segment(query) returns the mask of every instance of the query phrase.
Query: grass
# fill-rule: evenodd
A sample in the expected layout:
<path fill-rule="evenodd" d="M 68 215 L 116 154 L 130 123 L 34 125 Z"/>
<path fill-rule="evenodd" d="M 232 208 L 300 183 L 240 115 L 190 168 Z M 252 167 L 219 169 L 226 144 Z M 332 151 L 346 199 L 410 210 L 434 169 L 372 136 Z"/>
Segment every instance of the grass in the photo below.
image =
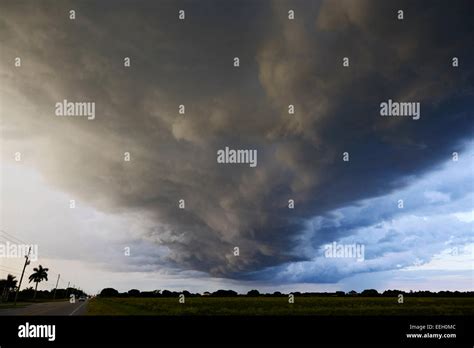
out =
<path fill-rule="evenodd" d="M 17 302 L 16 307 L 13 302 L 7 302 L 5 303 L 0 303 L 0 309 L 18 308 L 26 307 L 26 306 L 31 304 L 32 303 L 21 302 Z"/>
<path fill-rule="evenodd" d="M 17 302 L 16 306 L 15 306 L 13 301 L 0 303 L 0 309 L 19 308 L 38 303 L 51 302 L 62 302 L 68 300 L 63 298 L 64 299 L 34 299 L 36 300 L 30 299 L 21 299 L 21 300 Z"/>
<path fill-rule="evenodd" d="M 326 315 L 331 316 L 366 315 L 474 315 L 474 298 L 425 298 L 405 297 L 404 304 L 399 304 L 396 298 L 356 297 L 295 297 L 295 304 L 289 304 L 287 297 L 257 297 L 253 298 L 245 297 L 215 298 L 209 297 L 200 297 L 196 298 L 186 298 L 185 304 L 180 304 L 177 298 L 93 298 L 88 305 L 88 315 L 158 315 L 171 316 L 194 315 L 246 315 L 250 316 L 277 315 Z"/>

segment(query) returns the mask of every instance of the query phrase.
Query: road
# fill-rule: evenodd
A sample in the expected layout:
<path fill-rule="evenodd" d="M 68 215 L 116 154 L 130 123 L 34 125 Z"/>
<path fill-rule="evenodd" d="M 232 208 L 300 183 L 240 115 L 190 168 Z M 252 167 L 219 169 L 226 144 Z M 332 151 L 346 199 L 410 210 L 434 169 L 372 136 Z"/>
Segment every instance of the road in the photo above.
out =
<path fill-rule="evenodd" d="M 60 316 L 81 315 L 85 315 L 88 300 L 82 302 L 77 301 L 73 304 L 68 301 L 44 302 L 42 303 L 32 304 L 25 307 L 18 308 L 14 308 L 0 309 L 0 316 L 9 316 L 13 315 L 18 316 Z"/>

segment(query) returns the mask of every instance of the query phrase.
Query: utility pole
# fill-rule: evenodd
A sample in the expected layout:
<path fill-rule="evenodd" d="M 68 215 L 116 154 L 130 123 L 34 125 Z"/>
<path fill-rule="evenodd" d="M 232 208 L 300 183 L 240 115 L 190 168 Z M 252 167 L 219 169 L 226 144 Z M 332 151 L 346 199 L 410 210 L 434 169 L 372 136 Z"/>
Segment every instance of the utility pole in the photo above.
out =
<path fill-rule="evenodd" d="M 30 264 L 29 257 L 31 251 L 31 247 L 30 246 L 28 253 L 25 257 L 25 263 L 22 272 L 18 287 L 17 288 L 16 292 L 15 297 L 14 305 L 16 306 L 17 302 L 17 300 L 19 292 L 24 274 L 26 267 L 26 266 Z"/>
<path fill-rule="evenodd" d="M 66 291 L 66 299 L 68 296 L 70 282 L 69 280 L 68 283 Z"/>
<path fill-rule="evenodd" d="M 60 277 L 60 274 L 58 274 L 58 276 L 56 286 L 54 291 L 53 300 L 55 300 L 56 292 L 58 285 Z"/>

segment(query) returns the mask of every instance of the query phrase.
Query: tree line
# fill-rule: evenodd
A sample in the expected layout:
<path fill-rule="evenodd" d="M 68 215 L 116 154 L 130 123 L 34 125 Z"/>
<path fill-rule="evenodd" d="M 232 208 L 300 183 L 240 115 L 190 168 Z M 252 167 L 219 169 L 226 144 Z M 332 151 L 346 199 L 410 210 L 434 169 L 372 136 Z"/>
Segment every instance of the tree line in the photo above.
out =
<path fill-rule="evenodd" d="M 34 283 L 35 287 L 30 286 L 18 292 L 18 300 L 23 301 L 27 300 L 46 299 L 63 299 L 68 298 L 72 293 L 77 297 L 86 294 L 81 290 L 70 287 L 66 289 L 55 289 L 51 291 L 45 290 L 37 291 L 38 284 L 44 281 L 48 281 L 48 273 L 49 269 L 40 265 L 33 269 L 33 273 L 28 277 L 29 283 Z M 19 285 L 16 276 L 9 273 L 5 279 L 0 279 L 0 302 L 14 301 L 14 298 Z"/>
<path fill-rule="evenodd" d="M 218 290 L 214 292 L 192 293 L 186 290 L 180 292 L 165 290 L 141 291 L 137 289 L 132 289 L 127 292 L 120 292 L 113 288 L 104 288 L 98 296 L 102 297 L 178 297 L 182 294 L 186 297 L 275 297 L 287 297 L 289 294 L 282 293 L 277 291 L 272 293 L 261 293 L 257 290 L 251 290 L 244 294 L 240 294 L 233 290 Z M 363 297 L 394 297 L 400 294 L 411 297 L 474 297 L 474 292 L 446 291 L 433 292 L 429 291 L 414 291 L 392 290 L 387 290 L 380 293 L 374 289 L 367 289 L 360 292 L 353 291 L 347 292 L 342 291 L 330 292 L 292 292 L 293 296 L 304 297 Z"/>

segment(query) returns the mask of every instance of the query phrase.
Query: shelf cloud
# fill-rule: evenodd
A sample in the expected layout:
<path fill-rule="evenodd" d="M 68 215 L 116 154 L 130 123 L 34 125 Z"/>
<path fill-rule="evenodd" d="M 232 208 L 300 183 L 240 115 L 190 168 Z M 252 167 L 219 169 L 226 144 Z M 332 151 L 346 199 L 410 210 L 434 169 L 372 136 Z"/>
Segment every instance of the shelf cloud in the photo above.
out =
<path fill-rule="evenodd" d="M 473 37 L 472 2 L 408 1 L 396 5 L 379 1 L 267 1 L 236 3 L 205 0 L 198 2 L 114 2 L 2 1 L 1 42 L 2 157 L 13 161 L 12 154 L 20 150 L 26 164 L 41 172 L 47 184 L 101 211 L 112 214 L 136 213 L 148 221 L 140 230 L 140 237 L 168 253 L 157 253 L 157 268 L 164 265 L 185 271 L 198 271 L 222 278 L 315 282 L 337 280 L 359 271 L 396 269 L 400 255 L 388 260 L 365 238 L 378 234 L 376 224 L 383 224 L 384 252 L 394 252 L 409 232 L 391 233 L 386 220 L 398 212 L 397 199 L 382 212 L 362 218 L 334 219 L 327 217 L 360 202 L 401 192 L 451 159 L 453 151 L 462 154 L 473 131 L 474 87 L 473 45 L 465 45 Z M 342 240 L 366 243 L 366 260 L 345 272 L 330 260 L 315 260 L 325 243 Z M 420 117 L 380 117 L 380 104 L 389 100 L 420 103 Z M 255 166 L 217 162 L 217 151 L 224 148 L 253 150 L 259 156 Z M 57 117 L 55 105 L 67 101 L 94 103 L 94 117 Z M 426 187 L 425 201 L 450 207 L 450 193 Z M 155 265 L 149 244 L 143 248 L 147 265 Z M 410 253 L 426 261 L 438 250 L 425 249 L 425 253 Z M 400 224 L 418 224 L 417 220 L 400 216 Z M 404 212 L 417 212 L 406 198 Z M 177 10 L 185 9 L 187 18 L 180 22 Z M 404 10 L 404 20 L 397 20 L 398 6 Z M 288 19 L 288 10 L 295 10 L 295 20 Z M 21 57 L 21 67 L 14 67 L 15 57 Z M 304 272 L 297 269 L 310 262 L 310 269 Z M 452 66 L 453 56 L 459 58 L 459 67 Z M 75 9 L 75 20 L 68 19 L 70 10 Z M 407 249 L 424 248 L 414 242 Z M 463 180 L 463 190 L 473 192 Z M 124 66 L 124 58 L 129 57 L 130 67 Z M 288 209 L 289 200 L 294 200 L 294 209 Z M 239 67 L 234 66 L 234 57 L 239 57 Z M 181 199 L 185 202 L 184 210 L 178 206 Z M 429 232 L 413 229 L 422 236 Z M 325 268 L 326 275 L 315 270 Z"/>

